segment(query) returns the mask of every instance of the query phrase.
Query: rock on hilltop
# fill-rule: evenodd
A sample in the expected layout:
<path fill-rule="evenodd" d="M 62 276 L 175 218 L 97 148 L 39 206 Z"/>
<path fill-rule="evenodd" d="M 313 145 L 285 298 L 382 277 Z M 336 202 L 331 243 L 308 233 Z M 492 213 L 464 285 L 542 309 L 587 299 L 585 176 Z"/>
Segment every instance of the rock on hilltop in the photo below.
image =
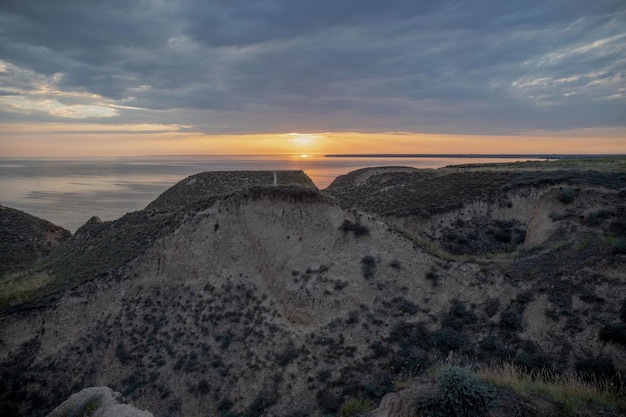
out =
<path fill-rule="evenodd" d="M 191 176 L 160 197 L 161 202 L 112 222 L 91 221 L 22 278 L 26 283 L 32 274 L 47 274 L 47 285 L 4 304 L 0 319 L 0 414 L 7 416 L 44 416 L 72 393 L 90 386 L 109 386 L 131 400 L 138 408 L 150 410 L 156 417 L 219 414 L 223 416 L 285 416 L 336 413 L 342 403 L 353 396 L 378 401 L 407 373 L 418 373 L 451 352 L 474 361 L 509 360 L 529 369 L 547 367 L 557 371 L 594 370 L 611 379 L 626 370 L 620 310 L 624 304 L 626 260 L 618 244 L 624 215 L 620 187 L 556 181 L 531 192 L 508 177 L 491 192 L 470 196 L 471 182 L 486 175 L 467 170 L 468 185 L 443 187 L 445 171 L 382 170 L 356 172 L 323 192 L 310 185 L 273 185 L 273 173 L 257 173 L 264 185 L 208 192 L 202 187 L 190 194 L 182 191 L 200 181 Z M 457 219 L 474 229 L 472 213 L 493 232 L 479 235 L 470 256 L 448 245 L 448 230 L 465 231 Z M 547 206 L 555 211 L 547 238 L 526 249 L 520 235 Z M 501 192 L 510 197 L 511 205 L 502 199 L 502 208 L 512 213 L 519 204 L 536 207 L 533 215 L 516 217 L 513 225 L 497 225 Z M 595 189 L 604 211 L 576 203 Z M 510 228 L 511 240 L 505 243 L 497 230 Z M 569 194 L 560 201 L 562 189 L 574 189 L 573 202 Z M 489 252 L 489 239 L 496 241 L 499 252 Z M 441 196 L 429 188 L 432 179 Z M 219 174 L 206 175 L 219 183 Z"/>

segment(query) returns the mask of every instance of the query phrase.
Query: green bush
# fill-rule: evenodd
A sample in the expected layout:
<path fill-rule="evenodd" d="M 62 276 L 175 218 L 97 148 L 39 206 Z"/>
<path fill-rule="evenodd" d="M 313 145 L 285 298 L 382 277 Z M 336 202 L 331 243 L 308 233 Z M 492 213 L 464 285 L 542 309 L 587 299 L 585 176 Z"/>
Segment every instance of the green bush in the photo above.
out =
<path fill-rule="evenodd" d="M 509 229 L 497 229 L 499 230 L 495 231 L 494 236 L 495 240 L 502 243 L 510 243 L 512 240 L 512 231 Z"/>
<path fill-rule="evenodd" d="M 377 267 L 376 263 L 376 258 L 370 255 L 362 257 L 361 263 L 362 271 L 364 278 L 368 279 L 373 278 L 376 272 Z"/>
<path fill-rule="evenodd" d="M 523 330 L 523 321 L 521 313 L 513 306 L 508 306 L 501 314 L 500 323 L 500 327 L 507 330 L 518 331 Z"/>
<path fill-rule="evenodd" d="M 558 198 L 561 203 L 565 204 L 569 204 L 573 202 L 575 198 L 575 190 L 571 188 L 565 188 L 561 190 L 561 191 Z"/>
<path fill-rule="evenodd" d="M 619 324 L 608 324 L 602 327 L 600 331 L 599 338 L 602 341 L 607 342 L 611 342 L 626 346 L 626 324 Z"/>
<path fill-rule="evenodd" d="M 615 240 L 615 241 L 612 245 L 611 249 L 614 254 L 626 254 L 626 238 L 619 238 Z"/>
<path fill-rule="evenodd" d="M 345 233 L 350 232 L 354 233 L 355 237 L 366 236 L 370 234 L 370 232 L 367 226 L 363 225 L 359 222 L 354 223 L 347 219 L 342 223 L 339 229 Z"/>
<path fill-rule="evenodd" d="M 442 320 L 442 326 L 449 327 L 460 331 L 476 323 L 479 320 L 473 310 L 468 310 L 463 302 L 456 300 L 454 300 L 448 312 L 444 316 Z"/>
<path fill-rule="evenodd" d="M 589 213 L 584 219 L 583 221 L 586 225 L 591 226 L 597 226 L 602 224 L 606 220 L 611 217 L 612 217 L 613 213 L 609 211 L 605 210 L 601 210 Z"/>
<path fill-rule="evenodd" d="M 443 327 L 432 333 L 431 337 L 426 342 L 426 346 L 435 348 L 440 351 L 444 355 L 446 355 L 453 351 L 463 350 L 468 344 L 467 337 L 461 332 L 449 327 Z"/>
<path fill-rule="evenodd" d="M 617 372 L 612 360 L 610 357 L 602 356 L 597 357 L 580 358 L 576 360 L 575 365 L 576 372 L 584 378 L 585 380 L 610 379 L 616 376 Z"/>
<path fill-rule="evenodd" d="M 420 399 L 416 402 L 416 407 L 420 416 L 425 417 L 475 417 L 487 415 L 488 411 L 497 408 L 494 389 L 481 381 L 478 376 L 466 368 L 453 366 L 440 369 L 437 377 L 439 392 L 437 396 Z"/>

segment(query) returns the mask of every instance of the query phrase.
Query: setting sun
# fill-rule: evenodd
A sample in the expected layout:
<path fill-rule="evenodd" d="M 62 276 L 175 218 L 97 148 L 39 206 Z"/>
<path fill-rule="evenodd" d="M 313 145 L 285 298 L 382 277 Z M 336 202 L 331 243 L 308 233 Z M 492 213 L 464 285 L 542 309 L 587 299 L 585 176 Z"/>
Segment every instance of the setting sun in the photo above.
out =
<path fill-rule="evenodd" d="M 290 136 L 292 143 L 298 146 L 306 147 L 307 146 L 311 146 L 315 144 L 317 139 L 321 136 L 314 134 L 307 134 L 293 133 L 289 133 L 288 136 Z"/>

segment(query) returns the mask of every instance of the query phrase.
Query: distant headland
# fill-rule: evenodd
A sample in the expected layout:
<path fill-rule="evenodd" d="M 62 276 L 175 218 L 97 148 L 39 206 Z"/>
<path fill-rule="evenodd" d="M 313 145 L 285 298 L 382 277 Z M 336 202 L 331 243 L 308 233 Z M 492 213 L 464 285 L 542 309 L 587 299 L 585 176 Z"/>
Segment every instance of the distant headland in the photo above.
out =
<path fill-rule="evenodd" d="M 521 158 L 544 159 L 569 159 L 592 158 L 626 157 L 626 154 L 420 154 L 416 154 L 327 154 L 323 157 L 364 158 L 364 157 L 371 158 L 495 158 Z"/>

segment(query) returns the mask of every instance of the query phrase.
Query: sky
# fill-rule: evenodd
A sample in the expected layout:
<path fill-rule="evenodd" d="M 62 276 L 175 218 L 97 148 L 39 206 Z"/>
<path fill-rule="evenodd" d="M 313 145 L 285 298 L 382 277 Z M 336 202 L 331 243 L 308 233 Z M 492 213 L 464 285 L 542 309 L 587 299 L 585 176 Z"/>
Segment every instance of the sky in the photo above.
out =
<path fill-rule="evenodd" d="M 622 0 L 332 0 L 3 0 L 0 4 L 0 156 L 106 156 L 170 154 L 375 153 L 626 153 L 626 1 Z"/>

